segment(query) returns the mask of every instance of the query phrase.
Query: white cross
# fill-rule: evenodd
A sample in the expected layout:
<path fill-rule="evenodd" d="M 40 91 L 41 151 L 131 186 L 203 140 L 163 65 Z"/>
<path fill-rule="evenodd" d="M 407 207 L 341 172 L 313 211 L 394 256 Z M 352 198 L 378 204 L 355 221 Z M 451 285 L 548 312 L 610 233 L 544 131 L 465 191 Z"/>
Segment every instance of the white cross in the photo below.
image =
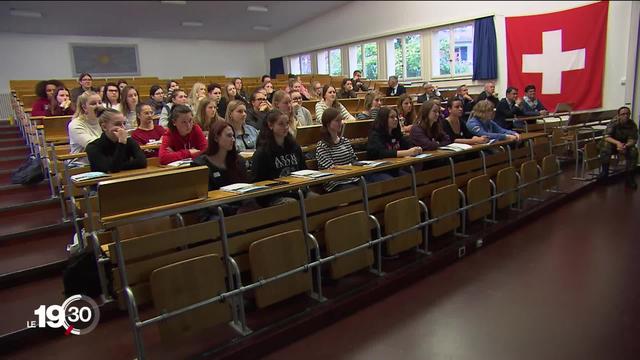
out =
<path fill-rule="evenodd" d="M 585 48 L 562 52 L 562 30 L 542 32 L 543 44 L 543 54 L 522 54 L 522 73 L 542 73 L 542 94 L 561 94 L 561 80 L 563 71 L 577 70 L 585 68 L 586 49 Z"/>

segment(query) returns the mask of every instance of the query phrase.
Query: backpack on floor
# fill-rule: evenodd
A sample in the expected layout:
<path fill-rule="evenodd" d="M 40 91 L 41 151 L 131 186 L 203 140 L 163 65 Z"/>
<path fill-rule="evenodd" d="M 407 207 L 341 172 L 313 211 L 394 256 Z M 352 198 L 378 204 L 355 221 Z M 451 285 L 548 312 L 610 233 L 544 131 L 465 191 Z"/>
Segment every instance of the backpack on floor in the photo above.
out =
<path fill-rule="evenodd" d="M 20 166 L 17 170 L 12 173 L 11 180 L 13 184 L 18 184 L 27 185 L 36 184 L 44 180 L 44 174 L 42 169 L 41 160 L 39 156 L 31 156 L 27 161 Z"/>
<path fill-rule="evenodd" d="M 85 250 L 69 258 L 67 266 L 63 272 L 64 293 L 66 297 L 78 294 L 86 295 L 92 297 L 96 297 L 102 294 L 97 265 L 93 251 L 86 249 Z M 113 276 L 110 262 L 106 262 L 102 264 L 106 276 L 108 292 L 112 294 L 112 280 Z"/>

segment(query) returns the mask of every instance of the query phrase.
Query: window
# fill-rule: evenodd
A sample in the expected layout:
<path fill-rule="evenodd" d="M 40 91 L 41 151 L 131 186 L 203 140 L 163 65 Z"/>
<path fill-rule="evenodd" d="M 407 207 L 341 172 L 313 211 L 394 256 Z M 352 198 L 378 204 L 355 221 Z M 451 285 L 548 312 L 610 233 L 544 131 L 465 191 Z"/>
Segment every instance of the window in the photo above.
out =
<path fill-rule="evenodd" d="M 362 70 L 362 45 L 357 45 L 349 47 L 349 74 L 354 74 L 352 73 L 356 70 Z"/>
<path fill-rule="evenodd" d="M 329 62 L 328 51 L 324 50 L 326 51 L 319 51 L 317 54 L 317 65 L 318 71 L 317 69 L 318 74 L 329 74 L 329 68 L 328 64 Z"/>
<path fill-rule="evenodd" d="M 399 37 L 387 40 L 386 46 L 387 50 L 387 76 L 395 75 L 402 79 L 413 78 L 418 78 L 422 76 L 421 67 L 421 37 L 418 33 L 401 37 Z"/>
<path fill-rule="evenodd" d="M 361 44 L 349 47 L 349 74 L 353 74 L 354 70 L 361 70 L 363 73 L 363 77 L 369 79 L 377 79 L 378 75 L 377 64 L 378 60 L 377 57 L 378 53 L 376 41 L 371 43 Z M 363 65 L 363 59 L 364 61 L 364 68 Z"/>
<path fill-rule="evenodd" d="M 329 74 L 333 76 L 337 76 L 342 75 L 341 53 L 341 49 L 340 48 L 336 48 L 336 49 L 329 50 Z"/>
<path fill-rule="evenodd" d="M 290 57 L 290 69 L 289 73 L 296 74 L 300 74 L 300 57 L 298 56 L 292 56 L 294 57 Z"/>
<path fill-rule="evenodd" d="M 295 74 L 312 74 L 311 59 L 311 54 L 305 54 L 305 55 L 293 56 L 289 58 L 290 66 L 290 73 Z"/>
<path fill-rule="evenodd" d="M 301 72 L 295 74 L 311 74 L 312 72 L 311 58 L 311 54 L 300 55 L 300 62 Z"/>
<path fill-rule="evenodd" d="M 433 77 L 453 77 L 468 76 L 472 75 L 473 69 L 473 33 L 474 29 L 472 24 L 459 24 L 445 28 L 437 29 L 432 32 L 432 46 L 431 50 L 432 74 Z"/>

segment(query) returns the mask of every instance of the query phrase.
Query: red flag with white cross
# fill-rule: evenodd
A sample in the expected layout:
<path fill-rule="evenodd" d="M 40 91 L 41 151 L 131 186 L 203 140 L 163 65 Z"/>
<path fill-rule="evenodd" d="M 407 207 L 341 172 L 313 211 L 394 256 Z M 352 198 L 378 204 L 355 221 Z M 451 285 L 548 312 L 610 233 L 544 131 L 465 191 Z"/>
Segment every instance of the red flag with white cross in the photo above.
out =
<path fill-rule="evenodd" d="M 570 103 L 574 110 L 598 108 L 602 106 L 602 100 L 607 28 L 608 2 L 600 2 L 594 4 L 559 12 L 531 16 L 507 17 L 506 22 L 508 85 L 518 88 L 520 97 L 524 94 L 524 87 L 529 84 L 535 85 L 538 98 L 549 111 L 553 112 L 557 103 Z"/>

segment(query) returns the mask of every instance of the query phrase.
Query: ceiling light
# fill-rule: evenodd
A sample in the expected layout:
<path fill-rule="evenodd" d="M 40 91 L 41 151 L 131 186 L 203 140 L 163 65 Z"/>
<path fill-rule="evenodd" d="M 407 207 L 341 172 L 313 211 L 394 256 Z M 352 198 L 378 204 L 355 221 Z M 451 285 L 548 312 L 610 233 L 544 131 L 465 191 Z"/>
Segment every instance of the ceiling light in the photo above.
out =
<path fill-rule="evenodd" d="M 256 26 L 253 26 L 252 30 L 262 31 L 266 31 L 270 30 L 270 26 L 265 26 L 260 25 Z"/>
<path fill-rule="evenodd" d="M 203 26 L 203 24 L 202 22 L 194 21 L 184 21 L 180 24 L 184 27 L 199 27 Z"/>
<path fill-rule="evenodd" d="M 268 8 L 264 6 L 257 6 L 253 5 L 247 7 L 247 11 L 260 12 L 268 12 Z"/>
<path fill-rule="evenodd" d="M 162 4 L 177 5 L 186 5 L 186 1 L 161 1 Z"/>
<path fill-rule="evenodd" d="M 19 17 L 36 18 L 42 18 L 42 13 L 34 11 L 10 9 L 10 15 Z"/>

